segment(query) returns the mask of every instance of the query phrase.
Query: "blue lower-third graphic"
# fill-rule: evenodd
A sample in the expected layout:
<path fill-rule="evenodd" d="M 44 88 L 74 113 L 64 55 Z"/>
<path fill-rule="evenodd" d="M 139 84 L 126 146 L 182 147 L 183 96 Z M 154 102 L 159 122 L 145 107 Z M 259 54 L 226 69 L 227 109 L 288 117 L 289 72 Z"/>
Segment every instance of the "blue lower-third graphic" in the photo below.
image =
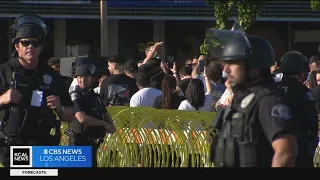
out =
<path fill-rule="evenodd" d="M 92 167 L 92 147 L 90 146 L 33 146 L 32 149 L 32 167 L 42 167 L 57 168 L 61 167 L 66 168 L 66 167 L 71 168 L 88 167 Z"/>

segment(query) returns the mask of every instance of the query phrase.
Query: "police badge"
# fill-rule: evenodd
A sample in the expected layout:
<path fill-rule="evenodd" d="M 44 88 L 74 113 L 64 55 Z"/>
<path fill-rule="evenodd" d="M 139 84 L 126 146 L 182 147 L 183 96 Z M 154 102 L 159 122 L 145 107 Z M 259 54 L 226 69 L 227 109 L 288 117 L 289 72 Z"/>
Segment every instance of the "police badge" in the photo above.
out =
<path fill-rule="evenodd" d="M 44 83 L 48 85 L 51 84 L 52 80 L 52 77 L 50 75 L 46 74 L 43 76 L 43 79 Z"/>

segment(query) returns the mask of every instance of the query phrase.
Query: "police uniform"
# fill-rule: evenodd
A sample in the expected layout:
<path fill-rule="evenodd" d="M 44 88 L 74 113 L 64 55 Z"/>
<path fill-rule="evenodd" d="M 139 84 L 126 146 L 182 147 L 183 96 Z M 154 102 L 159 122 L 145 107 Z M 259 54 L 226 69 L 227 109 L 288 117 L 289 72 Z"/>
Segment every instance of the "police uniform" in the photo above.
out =
<path fill-rule="evenodd" d="M 239 159 L 229 160 L 232 162 L 222 162 L 226 160 L 220 161 L 216 159 L 215 163 L 223 163 L 223 166 L 239 166 L 244 167 L 248 166 L 265 167 L 270 167 L 272 162 L 273 152 L 271 144 L 276 136 L 282 133 L 293 133 L 289 123 L 292 119 L 292 112 L 284 99 L 276 93 L 276 89 L 272 88 L 272 84 L 265 84 L 260 82 L 260 83 L 255 84 L 243 91 L 239 91 L 235 93 L 231 106 L 225 110 L 224 116 L 228 116 L 229 118 L 225 120 L 223 128 L 227 128 L 227 124 L 231 123 L 233 127 L 232 133 L 237 139 L 240 134 L 243 136 L 243 142 L 239 143 L 239 150 L 238 155 Z M 248 147 L 252 146 L 250 140 L 257 142 L 252 149 L 246 150 L 255 154 L 256 159 L 252 158 L 251 155 L 240 157 L 245 154 L 242 150 L 246 144 Z M 246 140 L 245 135 L 246 131 L 241 129 L 246 125 L 241 123 L 249 123 L 253 127 L 250 127 L 253 135 Z M 226 149 L 228 149 L 228 145 L 232 145 L 233 141 L 226 145 Z M 226 157 L 232 157 L 232 155 L 227 154 L 227 150 L 225 156 Z M 240 118 L 245 118 L 244 122 L 239 121 Z M 216 149 L 217 153 L 216 156 L 219 157 L 220 153 Z M 244 162 L 251 160 L 253 162 Z M 229 141 L 227 137 L 225 141 Z M 234 138 L 229 138 L 233 140 Z"/>
<path fill-rule="evenodd" d="M 70 136 L 70 145 L 80 146 L 84 146 L 88 145 L 92 146 L 92 155 L 93 161 L 92 168 L 97 166 L 96 158 L 97 154 L 97 150 L 102 142 L 105 135 L 105 128 L 102 126 L 88 126 L 86 127 L 77 120 L 71 122 L 68 132 Z M 81 88 L 77 87 L 75 91 L 73 91 L 70 95 L 74 105 L 76 112 L 83 112 L 87 115 L 95 118 L 100 120 L 107 121 L 106 114 L 107 113 L 106 107 L 102 101 L 99 95 L 93 91 L 92 87 L 88 88 Z M 76 67 L 75 76 L 86 76 L 90 75 L 91 77 L 94 73 L 94 70 L 91 71 L 89 67 L 96 67 L 88 61 L 89 64 L 84 64 Z"/>
<path fill-rule="evenodd" d="M 307 68 L 308 62 L 306 57 L 299 52 L 293 51 L 285 54 L 282 58 L 280 62 L 280 71 L 286 75 L 282 79 L 282 81 L 276 83 L 277 88 L 286 94 L 290 102 L 293 106 L 293 112 L 297 113 L 299 118 L 297 118 L 296 126 L 297 130 L 298 150 L 299 154 L 296 163 L 296 167 L 313 167 L 313 158 L 318 142 L 318 117 L 317 112 L 315 106 L 315 102 L 311 91 L 302 83 L 305 79 L 301 79 L 301 82 L 297 79 L 289 75 L 300 75 L 307 72 Z"/>
<path fill-rule="evenodd" d="M 247 73 L 245 83 L 241 84 L 235 84 L 232 86 L 234 94 L 233 100 L 230 107 L 218 111 L 214 121 L 213 127 L 216 131 L 211 146 L 211 159 L 214 163 L 216 167 L 271 167 L 274 153 L 272 143 L 280 134 L 293 134 L 291 123 L 295 117 L 292 114 L 291 108 L 287 101 L 275 88 L 273 79 L 271 74 L 254 78 L 250 78 Z M 246 36 L 241 32 L 234 32 L 230 31 L 209 29 L 207 33 L 207 42 L 217 44 L 209 49 L 211 55 L 215 55 L 217 59 L 226 63 L 236 60 L 240 61 L 243 60 L 248 68 L 264 69 L 266 72 L 273 63 L 274 57 L 274 52 L 272 47 L 269 42 L 260 37 L 250 35 Z M 220 43 L 219 39 L 228 40 Z"/>
<path fill-rule="evenodd" d="M 10 145 L 37 145 L 44 146 L 57 145 L 57 141 L 60 141 L 60 127 L 55 115 L 51 109 L 47 105 L 46 97 L 53 95 L 59 96 L 63 106 L 73 106 L 68 92 L 61 89 L 62 76 L 46 64 L 46 63 L 39 61 L 38 66 L 33 70 L 24 69 L 19 62 L 18 58 L 13 58 L 6 63 L 0 66 L 0 83 L 1 95 L 11 88 L 20 92 L 23 97 L 19 104 L 15 105 L 5 105 L 1 107 L 2 112 L 4 116 L 1 120 L 0 133 L 0 162 L 9 167 L 9 149 Z M 42 22 L 37 15 L 23 15 L 16 19 L 14 25 L 20 27 L 13 39 L 14 44 L 18 38 L 39 38 L 43 37 L 42 31 L 43 25 L 37 25 Z M 56 137 L 52 137 L 50 134 L 52 128 L 56 128 Z M 31 100 L 37 100 L 35 102 Z"/>

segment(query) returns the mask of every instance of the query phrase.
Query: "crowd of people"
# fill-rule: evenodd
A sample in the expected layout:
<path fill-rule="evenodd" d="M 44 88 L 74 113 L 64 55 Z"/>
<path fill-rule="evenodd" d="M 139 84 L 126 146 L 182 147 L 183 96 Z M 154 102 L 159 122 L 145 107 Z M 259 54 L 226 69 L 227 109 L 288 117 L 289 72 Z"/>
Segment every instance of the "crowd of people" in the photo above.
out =
<path fill-rule="evenodd" d="M 190 57 L 185 59 L 183 67 L 177 67 L 175 62 L 169 62 L 161 59 L 156 55 L 160 54 L 161 43 L 157 43 L 149 44 L 145 47 L 145 59 L 140 61 L 136 60 L 128 59 L 118 54 L 106 58 L 107 63 L 105 63 L 108 69 L 107 71 L 100 71 L 94 91 L 99 94 L 107 106 L 124 106 L 137 107 L 142 106 L 160 109 L 170 109 L 196 111 L 197 110 L 201 111 L 216 112 L 219 108 L 228 106 L 232 99 L 232 91 L 229 82 L 226 78 L 226 74 L 223 70 L 223 64 L 217 61 L 206 59 L 206 55 L 200 55 L 199 58 Z M 74 79 L 64 76 L 69 93 L 75 90 L 77 84 L 76 77 Z M 48 65 L 59 72 L 60 59 L 54 57 L 48 60 Z M 75 66 L 78 64 L 75 61 Z"/>
<path fill-rule="evenodd" d="M 232 101 L 233 93 L 222 62 L 212 60 L 201 54 L 198 58 L 191 56 L 185 59 L 184 66 L 177 68 L 176 63 L 163 60 L 157 57 L 161 49 L 161 43 L 148 43 L 145 49 L 145 59 L 141 60 L 136 60 L 128 59 L 118 54 L 106 58 L 107 63 L 105 63 L 107 70 L 100 73 L 94 91 L 100 95 L 107 106 L 122 106 L 126 105 L 132 107 L 145 106 L 160 109 L 171 109 L 195 111 L 195 110 L 212 112 L 216 112 L 220 108 L 228 107 Z M 309 66 L 309 71 L 306 75 L 305 85 L 312 90 L 316 102 L 318 113 L 320 113 L 320 53 L 310 57 L 308 62 Z M 280 82 L 283 75 L 279 69 L 278 61 L 273 65 L 269 70 L 273 74 L 275 82 Z M 69 93 L 75 90 L 77 83 L 76 79 L 64 76 Z M 48 65 L 60 72 L 60 59 L 54 57 L 48 60 Z"/>

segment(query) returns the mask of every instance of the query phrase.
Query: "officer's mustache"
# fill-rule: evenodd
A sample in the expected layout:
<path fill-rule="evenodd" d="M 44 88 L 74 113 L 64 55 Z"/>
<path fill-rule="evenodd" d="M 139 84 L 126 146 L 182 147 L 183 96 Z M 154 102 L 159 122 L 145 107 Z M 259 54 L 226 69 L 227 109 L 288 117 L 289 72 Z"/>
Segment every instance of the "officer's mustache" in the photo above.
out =
<path fill-rule="evenodd" d="M 233 76 L 228 73 L 227 75 L 227 79 L 228 78 L 231 89 L 235 91 L 240 89 L 244 86 L 243 85 L 246 81 L 247 80 L 240 78 L 242 79 L 238 79 L 242 82 L 235 82 L 234 76 Z"/>
<path fill-rule="evenodd" d="M 234 79 L 232 75 L 231 77 L 231 75 L 227 73 L 226 75 L 228 76 L 226 76 L 229 81 L 230 86 L 233 87 L 238 83 L 234 82 L 234 80 L 232 79 Z"/>

